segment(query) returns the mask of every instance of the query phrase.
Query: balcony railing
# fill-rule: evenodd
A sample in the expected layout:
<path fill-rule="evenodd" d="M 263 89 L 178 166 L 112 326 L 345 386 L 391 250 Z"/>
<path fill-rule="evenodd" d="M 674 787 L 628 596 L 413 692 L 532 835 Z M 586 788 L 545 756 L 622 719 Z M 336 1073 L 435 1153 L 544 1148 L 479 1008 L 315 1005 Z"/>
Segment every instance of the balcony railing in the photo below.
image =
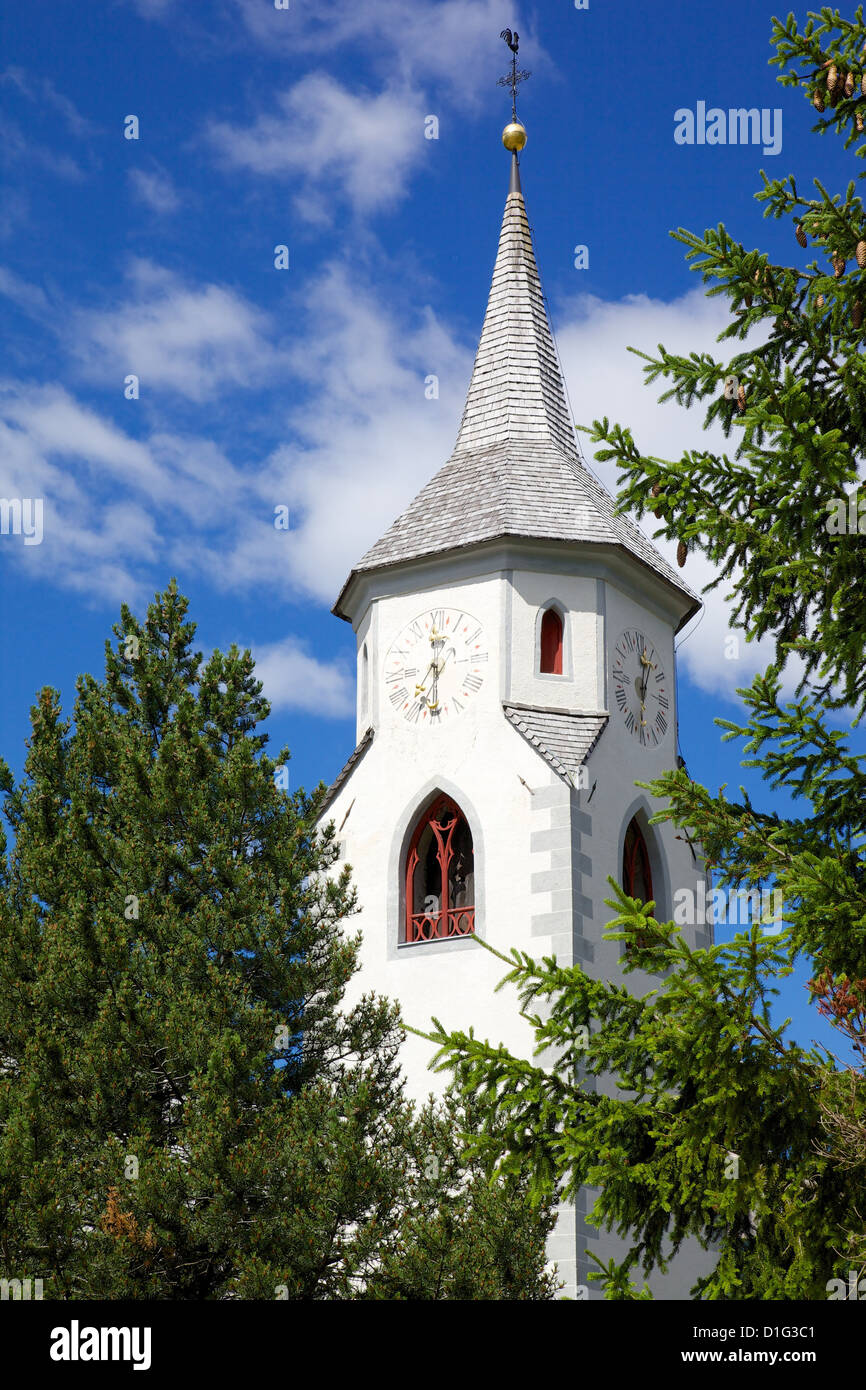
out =
<path fill-rule="evenodd" d="M 475 907 L 465 907 L 430 913 L 413 914 L 409 917 L 407 935 L 407 944 L 416 944 L 422 942 L 468 935 L 474 932 L 475 916 Z"/>

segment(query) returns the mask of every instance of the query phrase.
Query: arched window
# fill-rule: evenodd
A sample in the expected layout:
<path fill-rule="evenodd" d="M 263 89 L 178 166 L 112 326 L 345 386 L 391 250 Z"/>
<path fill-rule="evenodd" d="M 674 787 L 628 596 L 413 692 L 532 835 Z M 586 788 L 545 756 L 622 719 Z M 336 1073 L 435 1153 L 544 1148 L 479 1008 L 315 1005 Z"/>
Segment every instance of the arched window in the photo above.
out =
<path fill-rule="evenodd" d="M 405 942 L 409 944 L 466 935 L 474 932 L 475 920 L 474 893 L 474 858 L 471 834 L 465 817 L 453 800 L 444 795 L 437 798 L 420 817 L 412 836 L 407 853 L 405 887 Z"/>
<path fill-rule="evenodd" d="M 540 639 L 540 673 L 562 675 L 563 647 L 563 625 L 561 615 L 553 608 L 547 608 L 542 617 Z"/>
<path fill-rule="evenodd" d="M 648 851 L 644 838 L 636 819 L 633 818 L 627 828 L 624 845 L 622 882 L 624 890 L 628 896 L 647 902 L 653 898 L 652 882 Z"/>
<path fill-rule="evenodd" d="M 364 643 L 362 651 L 361 672 L 361 695 L 360 702 L 362 719 L 366 719 L 368 715 L 369 683 L 369 668 L 367 644 Z"/>
<path fill-rule="evenodd" d="M 625 835 L 623 854 L 622 884 L 625 894 L 644 903 L 653 900 L 652 878 L 648 852 L 645 839 L 635 817 L 630 822 Z M 643 940 L 640 936 L 637 941 L 637 945 L 645 945 Z"/>

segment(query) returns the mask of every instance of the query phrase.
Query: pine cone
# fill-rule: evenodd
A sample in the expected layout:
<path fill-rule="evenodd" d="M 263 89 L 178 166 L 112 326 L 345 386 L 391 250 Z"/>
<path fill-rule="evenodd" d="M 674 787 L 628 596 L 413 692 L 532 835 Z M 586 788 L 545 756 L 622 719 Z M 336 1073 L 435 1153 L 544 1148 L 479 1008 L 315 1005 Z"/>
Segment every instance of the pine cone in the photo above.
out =
<path fill-rule="evenodd" d="M 852 325 L 855 331 L 859 330 L 861 326 L 863 318 L 863 307 L 862 302 L 858 300 L 854 304 L 852 310 Z"/>
<path fill-rule="evenodd" d="M 861 78 L 861 94 L 866 95 L 866 74 L 865 72 Z"/>
<path fill-rule="evenodd" d="M 816 90 L 813 95 L 813 105 L 819 113 L 823 113 L 825 109 L 825 104 L 824 99 L 820 91 Z"/>
<path fill-rule="evenodd" d="M 661 493 L 661 485 L 657 483 L 652 486 L 651 494 L 656 497 Z M 654 515 L 657 519 L 662 517 L 662 511 L 658 508 L 654 508 Z"/>
<path fill-rule="evenodd" d="M 825 301 L 823 294 L 819 294 L 816 298 L 816 307 L 820 309 L 824 307 Z"/>
<path fill-rule="evenodd" d="M 795 230 L 796 239 L 798 243 L 802 248 L 806 248 L 808 244 L 808 239 L 802 224 L 798 224 Z"/>
<path fill-rule="evenodd" d="M 684 541 L 680 540 L 677 549 L 677 562 L 679 567 L 681 568 L 685 565 L 687 554 L 687 547 Z"/>
<path fill-rule="evenodd" d="M 744 301 L 747 308 L 751 308 L 753 301 L 753 297 L 750 292 L 746 292 L 744 296 Z"/>
<path fill-rule="evenodd" d="M 858 111 L 855 116 L 855 121 L 857 132 L 862 134 L 864 127 L 864 118 L 860 111 Z"/>
<path fill-rule="evenodd" d="M 838 254 L 834 253 L 832 260 L 834 271 L 834 277 L 838 279 L 844 274 L 846 266 L 845 258 Z"/>
<path fill-rule="evenodd" d="M 828 92 L 833 92 L 836 87 L 838 79 L 838 70 L 835 62 L 830 62 L 829 69 L 827 75 L 827 88 Z"/>
<path fill-rule="evenodd" d="M 848 73 L 845 78 L 845 82 L 844 86 L 845 96 L 850 99 L 854 91 L 855 79 L 852 73 Z"/>
<path fill-rule="evenodd" d="M 744 387 L 741 382 L 738 389 L 737 398 L 738 407 L 741 413 L 745 411 L 746 405 L 746 395 Z"/>
<path fill-rule="evenodd" d="M 856 244 L 855 255 L 858 267 L 862 269 L 866 268 L 866 240 L 862 239 Z"/>

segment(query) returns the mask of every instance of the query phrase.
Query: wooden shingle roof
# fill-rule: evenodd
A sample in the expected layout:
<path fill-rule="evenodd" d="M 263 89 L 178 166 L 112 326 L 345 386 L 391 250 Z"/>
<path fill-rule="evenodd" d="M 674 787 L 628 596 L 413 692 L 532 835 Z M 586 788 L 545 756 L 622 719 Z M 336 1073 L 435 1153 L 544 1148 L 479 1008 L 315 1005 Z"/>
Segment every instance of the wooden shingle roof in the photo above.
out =
<path fill-rule="evenodd" d="M 343 616 L 341 602 L 352 577 L 361 573 L 505 537 L 614 545 L 627 551 L 698 605 L 697 598 L 634 523 L 614 513 L 613 499 L 582 463 L 577 448 L 560 367 L 547 316 L 523 197 L 517 178 L 507 198 L 489 300 L 460 428 L 452 456 L 356 565 L 334 609 Z"/>

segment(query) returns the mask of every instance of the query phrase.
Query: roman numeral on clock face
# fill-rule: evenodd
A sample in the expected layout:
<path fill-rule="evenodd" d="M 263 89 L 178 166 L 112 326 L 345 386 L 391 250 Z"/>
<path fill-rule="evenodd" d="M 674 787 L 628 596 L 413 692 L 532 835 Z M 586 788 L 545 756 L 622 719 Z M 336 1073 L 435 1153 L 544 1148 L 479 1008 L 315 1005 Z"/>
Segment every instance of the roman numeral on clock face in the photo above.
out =
<path fill-rule="evenodd" d="M 444 728 L 455 715 L 463 713 L 482 688 L 489 658 L 482 624 L 468 612 L 445 606 L 428 609 L 406 624 L 394 638 L 384 660 L 384 683 L 395 714 L 420 730 Z"/>
<path fill-rule="evenodd" d="M 665 693 L 665 675 L 653 643 L 639 628 L 623 630 L 615 643 L 611 665 L 613 701 L 623 719 L 626 730 L 644 747 L 656 748 L 667 730 L 669 701 Z"/>

